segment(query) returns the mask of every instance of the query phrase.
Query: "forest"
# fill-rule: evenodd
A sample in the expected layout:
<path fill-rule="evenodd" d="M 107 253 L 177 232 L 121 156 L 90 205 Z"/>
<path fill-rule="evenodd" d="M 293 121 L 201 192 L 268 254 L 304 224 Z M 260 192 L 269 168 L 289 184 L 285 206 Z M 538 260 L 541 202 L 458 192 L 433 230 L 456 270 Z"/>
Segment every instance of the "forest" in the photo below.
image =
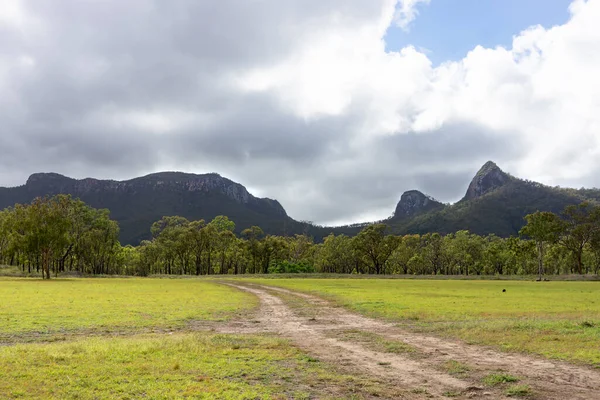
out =
<path fill-rule="evenodd" d="M 24 274 L 41 274 L 46 280 L 61 273 L 88 275 L 196 275 L 306 273 L 432 275 L 537 275 L 578 274 L 600 274 L 600 207 L 587 202 L 566 207 L 562 213 L 538 212 L 526 216 L 526 224 L 518 237 L 503 238 L 495 235 L 480 236 L 464 230 L 445 235 L 434 234 L 394 236 L 386 224 L 368 225 L 355 237 L 330 234 L 319 244 L 306 234 L 289 237 L 266 235 L 260 227 L 254 226 L 241 232 L 239 236 L 235 234 L 235 222 L 224 216 L 219 216 L 210 221 L 190 221 L 180 216 L 167 216 L 154 223 L 151 228 L 152 240 L 143 241 L 137 246 L 121 246 L 118 240 L 119 230 L 117 222 L 110 219 L 109 210 L 95 209 L 68 195 L 38 198 L 26 205 L 17 204 L 0 212 L 0 265 L 18 266 Z"/>

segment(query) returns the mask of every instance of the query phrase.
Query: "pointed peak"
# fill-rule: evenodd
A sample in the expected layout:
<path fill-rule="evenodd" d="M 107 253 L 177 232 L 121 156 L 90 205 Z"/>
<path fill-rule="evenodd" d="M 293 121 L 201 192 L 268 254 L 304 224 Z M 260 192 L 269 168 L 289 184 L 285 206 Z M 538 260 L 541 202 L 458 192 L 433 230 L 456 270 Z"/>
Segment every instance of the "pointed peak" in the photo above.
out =
<path fill-rule="evenodd" d="M 471 200 L 482 196 L 497 189 L 498 188 L 503 186 L 511 179 L 510 176 L 503 171 L 492 161 L 487 161 L 480 169 L 472 180 L 465 195 L 464 200 Z"/>
<path fill-rule="evenodd" d="M 478 173 L 478 175 L 481 173 L 488 173 L 494 171 L 498 171 L 503 172 L 498 166 L 495 162 L 491 161 L 487 161 L 480 169 Z"/>

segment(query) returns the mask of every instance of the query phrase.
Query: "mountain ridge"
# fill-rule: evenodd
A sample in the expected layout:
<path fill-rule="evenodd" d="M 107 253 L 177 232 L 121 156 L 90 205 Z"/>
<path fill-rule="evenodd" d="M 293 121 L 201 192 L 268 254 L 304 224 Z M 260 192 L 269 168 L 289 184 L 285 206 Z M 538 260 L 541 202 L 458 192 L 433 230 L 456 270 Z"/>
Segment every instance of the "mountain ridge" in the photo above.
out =
<path fill-rule="evenodd" d="M 121 238 L 124 243 L 133 244 L 149 237 L 150 224 L 164 216 L 180 215 L 189 219 L 201 219 L 210 220 L 218 215 L 227 215 L 239 225 L 239 231 L 254 225 L 266 224 L 272 227 L 273 232 L 285 232 L 287 225 L 294 225 L 295 221 L 290 218 L 283 207 L 277 200 L 256 197 L 249 193 L 244 186 L 215 173 L 203 174 L 194 174 L 179 172 L 160 172 L 127 180 L 103 180 L 92 178 L 76 179 L 55 173 L 37 173 L 30 175 L 25 184 L 11 188 L 0 188 L 0 209 L 12 206 L 17 203 L 28 203 L 36 197 L 60 194 L 69 194 L 80 199 L 95 208 L 109 208 L 112 217 L 120 223 L 122 233 Z"/>
<path fill-rule="evenodd" d="M 177 215 L 190 219 L 208 221 L 218 215 L 225 215 L 235 222 L 237 233 L 254 225 L 259 226 L 268 234 L 284 235 L 309 234 L 319 241 L 330 233 L 354 235 L 369 223 L 332 227 L 324 227 L 294 220 L 276 199 L 254 197 L 243 185 L 215 173 L 199 174 L 171 171 L 164 171 L 122 181 L 90 178 L 76 179 L 55 173 L 36 173 L 31 175 L 24 185 L 11 188 L 0 188 L 0 210 L 18 203 L 28 203 L 36 197 L 59 194 L 68 194 L 79 198 L 95 208 L 108 208 L 121 227 L 121 241 L 126 244 L 136 244 L 149 237 L 151 224 L 164 216 Z M 565 206 L 585 201 L 600 202 L 600 189 L 562 189 L 512 177 L 490 160 L 480 168 L 471 181 L 463 198 L 454 204 L 444 204 L 417 190 L 408 190 L 402 194 L 391 217 L 379 222 L 388 224 L 395 234 L 421 234 L 432 232 L 445 234 L 465 230 L 484 235 L 493 233 L 499 236 L 515 235 L 524 224 L 523 216 L 536 211 L 561 212 Z"/>
<path fill-rule="evenodd" d="M 287 215 L 280 203 L 276 200 L 268 198 L 259 198 L 251 195 L 243 185 L 224 177 L 217 173 L 197 174 L 174 171 L 165 171 L 150 174 L 126 180 L 120 180 L 88 178 L 78 179 L 72 178 L 56 173 L 35 173 L 29 176 L 24 186 L 29 187 L 40 183 L 47 184 L 49 180 L 54 184 L 60 180 L 63 185 L 70 184 L 74 185 L 81 190 L 90 189 L 94 186 L 101 186 L 108 187 L 112 189 L 121 189 L 139 182 L 146 182 L 158 185 L 163 185 L 182 184 L 187 186 L 188 190 L 193 191 L 209 190 L 217 188 L 221 190 L 232 198 L 239 202 L 246 203 L 258 200 L 264 200 L 280 208 L 283 214 Z"/>

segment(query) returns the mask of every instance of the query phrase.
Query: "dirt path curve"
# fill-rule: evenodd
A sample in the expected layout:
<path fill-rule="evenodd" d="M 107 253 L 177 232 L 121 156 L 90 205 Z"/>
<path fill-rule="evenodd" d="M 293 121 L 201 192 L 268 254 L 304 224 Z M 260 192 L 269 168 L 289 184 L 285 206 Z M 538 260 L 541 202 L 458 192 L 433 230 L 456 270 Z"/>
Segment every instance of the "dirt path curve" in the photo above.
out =
<path fill-rule="evenodd" d="M 333 305 L 319 297 L 275 287 L 236 282 L 223 282 L 228 285 L 255 295 L 261 300 L 261 306 L 256 320 L 249 324 L 240 324 L 239 332 L 259 330 L 276 333 L 291 339 L 301 348 L 321 359 L 341 366 L 352 371 L 357 371 L 384 379 L 403 388 L 409 393 L 427 392 L 428 397 L 443 398 L 450 394 L 464 398 L 479 398 L 496 399 L 505 398 L 500 389 L 483 388 L 479 382 L 482 376 L 500 370 L 523 378 L 523 382 L 534 388 L 532 398 L 564 400 L 569 399 L 600 399 L 600 372 L 583 367 L 523 355 L 502 353 L 480 346 L 469 345 L 456 341 L 418 334 L 401 329 L 391 324 L 359 315 Z M 345 330 L 356 330 L 375 334 L 390 340 L 402 342 L 419 350 L 419 357 L 376 351 L 359 342 L 343 340 L 336 334 Z M 443 367 L 448 361 L 457 361 L 472 368 L 466 377 L 451 376 Z M 288 305 L 281 297 L 301 299 L 307 307 L 296 309 Z M 306 308 L 312 317 L 307 319 Z"/>
<path fill-rule="evenodd" d="M 262 329 L 280 334 L 293 340 L 298 346 L 323 360 L 354 370 L 359 370 L 370 375 L 389 380 L 405 388 L 420 388 L 425 390 L 431 395 L 439 396 L 447 392 L 468 392 L 469 384 L 416 361 L 400 355 L 379 352 L 367 349 L 361 345 L 336 339 L 324 334 L 331 329 L 353 328 L 355 324 L 337 324 L 333 327 L 328 320 L 316 319 L 309 319 L 296 314 L 278 297 L 269 293 L 267 288 L 247 285 L 227 283 L 229 285 L 254 294 L 261 300 L 261 309 L 258 316 Z"/>

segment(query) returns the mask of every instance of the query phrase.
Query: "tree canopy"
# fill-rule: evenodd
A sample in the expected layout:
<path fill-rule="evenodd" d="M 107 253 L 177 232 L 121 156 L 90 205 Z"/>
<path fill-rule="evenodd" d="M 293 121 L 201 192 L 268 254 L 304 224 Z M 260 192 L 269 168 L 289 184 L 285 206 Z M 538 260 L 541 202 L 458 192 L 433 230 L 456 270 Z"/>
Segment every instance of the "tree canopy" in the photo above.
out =
<path fill-rule="evenodd" d="M 318 244 L 309 235 L 278 236 L 265 234 L 258 225 L 244 230 L 238 237 L 235 233 L 235 223 L 226 216 L 218 216 L 210 221 L 192 221 L 179 216 L 165 216 L 151 225 L 151 240 L 144 241 L 137 247 L 119 245 L 119 225 L 111 218 L 108 210 L 91 208 L 81 201 L 66 195 L 38 198 L 29 204 L 16 206 L 0 211 L 0 264 L 20 266 L 24 274 L 40 273 L 46 279 L 60 273 L 141 275 L 161 274 L 199 275 L 232 274 L 305 273 L 315 272 L 344 274 L 487 275 L 539 274 L 540 280 L 544 274 L 580 274 L 600 272 L 600 208 L 590 203 L 567 207 L 563 213 L 535 212 L 525 217 L 526 224 L 518 237 L 502 238 L 495 235 L 480 236 L 464 230 L 444 235 L 432 233 L 397 236 L 384 224 L 367 225 L 354 237 L 331 234 Z"/>

